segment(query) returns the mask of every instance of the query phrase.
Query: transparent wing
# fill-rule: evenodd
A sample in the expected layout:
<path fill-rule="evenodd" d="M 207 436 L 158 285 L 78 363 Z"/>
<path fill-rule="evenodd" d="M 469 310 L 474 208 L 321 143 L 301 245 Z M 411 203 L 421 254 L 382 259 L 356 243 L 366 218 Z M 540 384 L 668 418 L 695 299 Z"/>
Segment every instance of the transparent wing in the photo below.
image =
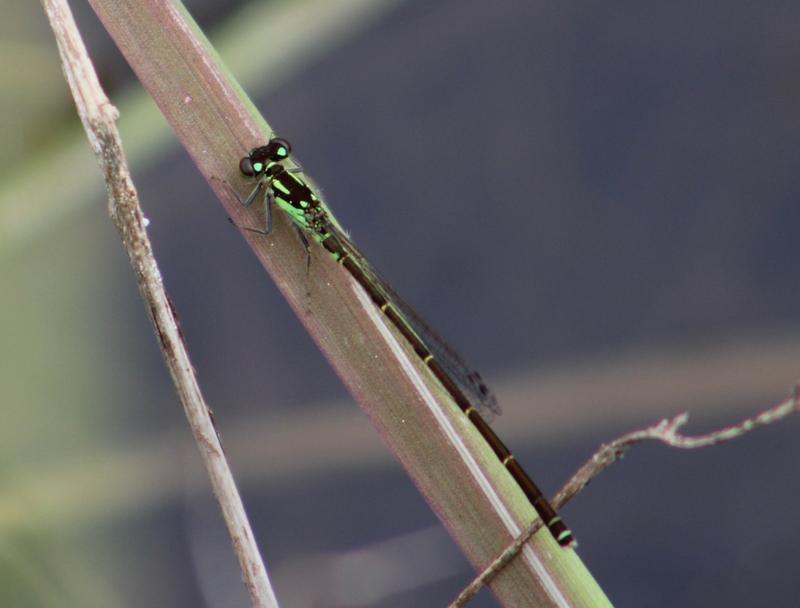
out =
<path fill-rule="evenodd" d="M 459 354 L 406 302 L 394 291 L 388 283 L 367 260 L 350 238 L 336 225 L 330 224 L 327 228 L 341 243 L 348 253 L 357 263 L 367 277 L 404 318 L 408 324 L 420 338 L 446 372 L 455 382 L 473 406 L 477 408 L 482 416 L 490 421 L 493 416 L 501 414 L 501 409 L 494 394 L 476 370 L 467 364 Z"/>

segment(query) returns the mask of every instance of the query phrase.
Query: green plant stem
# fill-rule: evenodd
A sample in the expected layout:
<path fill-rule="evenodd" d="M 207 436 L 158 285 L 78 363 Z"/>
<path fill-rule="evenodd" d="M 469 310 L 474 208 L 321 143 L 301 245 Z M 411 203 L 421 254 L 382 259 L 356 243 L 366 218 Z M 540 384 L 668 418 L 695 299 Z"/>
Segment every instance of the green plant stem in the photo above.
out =
<path fill-rule="evenodd" d="M 243 236 L 374 425 L 473 564 L 482 568 L 536 517 L 531 506 L 487 446 L 431 377 L 412 358 L 347 274 L 317 246 L 311 248 L 310 272 L 306 265 L 306 255 L 287 219 L 277 214 L 271 238 L 243 231 Z M 272 133 L 223 65 L 195 23 L 178 3 L 159 0 L 90 0 L 93 7 L 235 223 L 240 226 L 258 226 L 263 221 L 256 210 L 244 210 L 240 204 L 251 188 L 238 174 L 238 159 L 252 147 L 264 143 Z M 505 606 L 606 606 L 608 601 L 573 551 L 562 551 L 548 535 L 542 533 L 492 582 L 492 589 Z M 426 392 L 435 399 L 441 411 L 433 415 Z"/>

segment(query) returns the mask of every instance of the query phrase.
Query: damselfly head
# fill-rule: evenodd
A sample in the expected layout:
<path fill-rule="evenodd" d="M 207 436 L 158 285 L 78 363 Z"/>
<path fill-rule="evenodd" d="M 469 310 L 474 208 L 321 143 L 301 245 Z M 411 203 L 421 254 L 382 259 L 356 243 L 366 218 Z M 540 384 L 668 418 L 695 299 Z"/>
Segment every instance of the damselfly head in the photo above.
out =
<path fill-rule="evenodd" d="M 240 160 L 239 167 L 242 174 L 248 177 L 256 177 L 261 175 L 267 168 L 270 163 L 279 162 L 288 158 L 291 152 L 291 147 L 288 141 L 282 138 L 274 137 L 266 145 L 258 147 L 252 149 L 248 155 Z"/>

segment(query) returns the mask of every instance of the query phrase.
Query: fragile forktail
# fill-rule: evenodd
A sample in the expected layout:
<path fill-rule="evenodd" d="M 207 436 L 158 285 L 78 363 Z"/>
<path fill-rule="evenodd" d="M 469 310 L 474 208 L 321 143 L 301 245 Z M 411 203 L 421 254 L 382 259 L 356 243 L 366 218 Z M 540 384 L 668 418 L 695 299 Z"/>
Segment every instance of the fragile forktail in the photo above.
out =
<path fill-rule="evenodd" d="M 494 453 L 518 484 L 558 543 L 566 548 L 575 544 L 574 537 L 553 507 L 479 412 L 489 415 L 500 412 L 495 396 L 475 371 L 425 323 L 419 315 L 395 293 L 367 261 L 350 239 L 332 218 L 324 204 L 302 178 L 282 164 L 291 155 L 291 146 L 287 140 L 273 136 L 266 145 L 255 148 L 239 162 L 239 169 L 244 176 L 257 179 L 258 183 L 242 205 L 249 207 L 264 191 L 266 234 L 271 231 L 271 214 L 273 203 L 290 216 L 307 246 L 306 234 L 326 249 L 350 274 L 405 339 L 489 445 Z"/>

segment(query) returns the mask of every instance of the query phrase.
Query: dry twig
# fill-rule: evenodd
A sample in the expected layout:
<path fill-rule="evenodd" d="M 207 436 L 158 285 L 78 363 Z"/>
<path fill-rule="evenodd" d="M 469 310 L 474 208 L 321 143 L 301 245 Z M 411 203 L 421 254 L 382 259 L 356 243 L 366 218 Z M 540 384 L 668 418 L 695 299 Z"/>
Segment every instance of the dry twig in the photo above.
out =
<path fill-rule="evenodd" d="M 602 445 L 593 455 L 572 477 L 553 498 L 552 503 L 557 510 L 569 502 L 603 471 L 623 457 L 632 446 L 647 440 L 659 441 L 671 447 L 683 449 L 693 449 L 713 446 L 736 439 L 757 428 L 777 422 L 800 409 L 800 385 L 795 385 L 791 395 L 778 404 L 738 423 L 706 434 L 692 437 L 681 435 L 679 431 L 688 421 L 689 415 L 685 412 L 670 419 L 663 419 L 653 426 L 631 432 L 607 444 Z M 451 604 L 449 608 L 458 608 L 467 604 L 484 586 L 488 584 L 517 556 L 528 541 L 542 526 L 542 521 L 538 518 L 521 534 L 474 579 Z"/>
<path fill-rule="evenodd" d="M 277 606 L 277 602 L 256 544 L 208 407 L 205 403 L 194 374 L 174 312 L 166 292 L 145 230 L 146 224 L 127 166 L 115 123 L 118 113 L 102 91 L 84 45 L 65 0 L 42 0 L 57 41 L 65 74 L 77 106 L 78 112 L 105 177 L 109 199 L 109 212 L 118 230 L 135 272 L 140 290 L 160 342 L 162 351 L 212 483 L 213 490 L 220 505 L 241 568 L 252 606 L 262 608 Z"/>

